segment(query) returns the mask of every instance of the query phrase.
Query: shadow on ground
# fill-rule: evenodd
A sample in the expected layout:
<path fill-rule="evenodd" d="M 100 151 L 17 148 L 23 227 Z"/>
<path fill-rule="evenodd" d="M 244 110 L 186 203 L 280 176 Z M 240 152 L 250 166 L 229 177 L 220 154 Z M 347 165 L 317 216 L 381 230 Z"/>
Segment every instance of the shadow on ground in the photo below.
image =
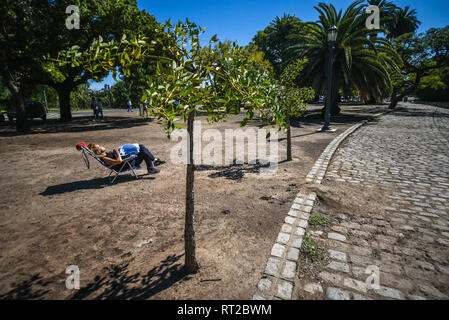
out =
<path fill-rule="evenodd" d="M 13 289 L 8 292 L 4 294 L 0 294 L 0 300 L 22 300 L 39 299 L 43 297 L 51 291 L 45 288 L 53 281 L 49 280 L 44 280 L 40 274 L 35 274 L 28 280 L 26 280 L 17 284 L 15 283 L 12 284 Z"/>
<path fill-rule="evenodd" d="M 106 268 L 104 274 L 96 276 L 93 281 L 79 290 L 69 299 L 76 300 L 82 299 L 111 300 L 117 299 L 122 300 L 132 299 L 136 300 L 147 299 L 168 288 L 174 284 L 182 280 L 189 280 L 190 278 L 179 261 L 183 254 L 181 255 L 171 255 L 162 261 L 160 265 L 152 269 L 147 273 L 143 275 L 139 273 L 131 274 L 128 269 L 128 264 L 119 265 Z"/>
<path fill-rule="evenodd" d="M 68 192 L 72 192 L 80 190 L 93 190 L 105 188 L 110 186 L 107 178 L 97 178 L 89 180 L 83 180 L 46 187 L 48 188 L 43 192 L 39 195 L 45 196 L 49 196 L 63 194 Z M 115 181 L 113 185 L 134 181 L 137 183 L 142 180 L 155 180 L 155 177 L 150 177 L 143 175 L 139 175 L 137 180 L 133 175 L 129 174 L 127 175 L 119 176 Z"/>
<path fill-rule="evenodd" d="M 241 181 L 246 174 L 258 174 L 262 168 L 270 168 L 270 163 L 262 163 L 258 160 L 253 164 L 237 164 L 235 160 L 232 164 L 225 166 L 201 165 L 195 166 L 195 171 L 216 171 L 208 175 L 208 177 L 213 178 L 221 178 L 223 177 L 230 180 Z M 278 165 L 287 161 L 285 160 L 277 163 Z"/>
<path fill-rule="evenodd" d="M 0 136 L 19 136 L 36 134 L 49 133 L 78 132 L 84 132 L 106 130 L 123 129 L 127 128 L 144 126 L 153 121 L 153 119 L 148 119 L 124 117 L 112 117 L 107 119 L 103 122 L 94 122 L 90 121 L 90 118 L 77 118 L 70 122 L 66 123 L 62 123 L 55 119 L 48 120 L 45 122 L 39 120 L 31 122 L 31 131 L 23 133 L 16 132 L 15 128 L 15 124 L 4 124 L 0 126 Z"/>

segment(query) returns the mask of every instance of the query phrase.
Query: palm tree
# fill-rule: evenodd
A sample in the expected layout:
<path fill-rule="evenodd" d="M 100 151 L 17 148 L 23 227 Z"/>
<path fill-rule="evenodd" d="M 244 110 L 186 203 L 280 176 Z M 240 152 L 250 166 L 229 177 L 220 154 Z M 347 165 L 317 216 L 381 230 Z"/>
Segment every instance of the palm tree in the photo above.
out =
<path fill-rule="evenodd" d="M 380 10 L 380 20 L 381 26 L 385 32 L 391 24 L 392 21 L 394 21 L 394 14 L 397 7 L 393 2 L 385 0 L 367 0 L 368 6 L 373 5 L 377 6 Z M 370 95 L 369 99 L 365 101 L 368 104 L 375 104 L 378 102 L 375 96 L 371 95 Z M 377 37 L 379 35 L 377 34 L 373 34 L 375 35 L 371 35 L 371 38 Z"/>
<path fill-rule="evenodd" d="M 366 15 L 363 14 L 365 6 L 362 1 L 356 1 L 348 7 L 345 12 L 337 11 L 333 5 L 321 3 L 315 8 L 319 13 L 319 21 L 315 23 L 308 23 L 304 33 L 296 35 L 297 44 L 291 47 L 291 59 L 307 59 L 308 61 L 297 80 L 302 87 L 311 85 L 317 92 L 324 92 L 327 83 L 328 75 L 329 47 L 327 32 L 334 24 L 338 29 L 338 35 L 334 50 L 332 106 L 331 110 L 333 115 L 339 114 L 338 99 L 340 90 L 346 95 L 351 95 L 354 90 L 358 91 L 366 101 L 371 96 L 384 99 L 390 95 L 392 87 L 390 76 L 392 70 L 397 70 L 401 62 L 400 58 L 389 42 L 382 38 L 370 37 L 379 30 L 369 30 L 365 27 L 360 27 L 365 25 Z"/>
<path fill-rule="evenodd" d="M 421 23 L 417 17 L 417 12 L 415 9 L 411 9 L 407 5 L 404 9 L 400 8 L 396 8 L 394 12 L 392 20 L 387 27 L 389 31 L 387 38 L 390 39 L 396 38 L 404 34 L 409 33 L 414 33 L 418 28 Z"/>

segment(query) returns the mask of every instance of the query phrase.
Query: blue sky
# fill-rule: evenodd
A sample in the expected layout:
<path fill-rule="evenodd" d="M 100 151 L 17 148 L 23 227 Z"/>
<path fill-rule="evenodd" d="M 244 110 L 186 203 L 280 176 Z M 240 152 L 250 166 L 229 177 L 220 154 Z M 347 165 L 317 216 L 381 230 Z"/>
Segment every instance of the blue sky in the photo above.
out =
<path fill-rule="evenodd" d="M 247 45 L 258 31 L 263 29 L 277 16 L 281 16 L 285 13 L 297 16 L 303 21 L 316 21 L 318 15 L 314 8 L 319 2 L 331 3 L 338 9 L 346 9 L 352 0 L 272 0 L 236 0 L 218 1 L 210 0 L 184 1 L 138 0 L 139 8 L 145 10 L 156 17 L 157 21 L 164 22 L 171 17 L 175 22 L 179 19 L 183 20 L 187 17 L 192 21 L 207 29 L 205 36 L 207 39 L 217 33 L 219 39 L 236 41 L 241 45 Z M 432 27 L 441 27 L 449 25 L 449 0 L 392 0 L 395 4 L 401 7 L 410 6 L 418 11 L 418 17 L 422 23 L 419 31 L 423 32 Z M 102 88 L 105 83 L 111 84 L 115 82 L 110 75 L 101 83 L 92 83 L 91 87 L 95 89 Z"/>

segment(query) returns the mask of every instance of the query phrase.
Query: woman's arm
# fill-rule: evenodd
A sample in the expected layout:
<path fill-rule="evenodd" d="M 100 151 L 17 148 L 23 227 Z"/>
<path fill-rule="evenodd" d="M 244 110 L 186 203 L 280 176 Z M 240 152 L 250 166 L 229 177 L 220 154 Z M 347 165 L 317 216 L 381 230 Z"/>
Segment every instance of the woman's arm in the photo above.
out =
<path fill-rule="evenodd" d="M 122 163 L 123 161 L 120 154 L 117 149 L 114 149 L 113 151 L 116 155 L 116 159 L 112 159 L 107 157 L 104 157 L 103 160 L 107 165 L 117 165 Z"/>

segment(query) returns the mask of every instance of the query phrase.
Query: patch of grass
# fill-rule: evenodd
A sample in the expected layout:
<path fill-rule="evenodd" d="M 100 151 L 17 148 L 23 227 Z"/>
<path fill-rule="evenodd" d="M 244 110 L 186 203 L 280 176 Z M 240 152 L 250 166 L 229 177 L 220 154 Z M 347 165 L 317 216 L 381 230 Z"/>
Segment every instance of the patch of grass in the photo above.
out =
<path fill-rule="evenodd" d="M 324 260 L 326 257 L 326 249 L 321 246 L 317 241 L 310 237 L 310 236 L 307 232 L 304 237 L 301 249 L 301 252 L 305 255 L 307 259 L 311 261 L 312 263 L 320 260 Z"/>
<path fill-rule="evenodd" d="M 309 221 L 310 225 L 315 226 L 319 225 L 323 225 L 327 223 L 328 219 L 322 215 L 318 214 L 314 214 L 310 217 Z"/>

